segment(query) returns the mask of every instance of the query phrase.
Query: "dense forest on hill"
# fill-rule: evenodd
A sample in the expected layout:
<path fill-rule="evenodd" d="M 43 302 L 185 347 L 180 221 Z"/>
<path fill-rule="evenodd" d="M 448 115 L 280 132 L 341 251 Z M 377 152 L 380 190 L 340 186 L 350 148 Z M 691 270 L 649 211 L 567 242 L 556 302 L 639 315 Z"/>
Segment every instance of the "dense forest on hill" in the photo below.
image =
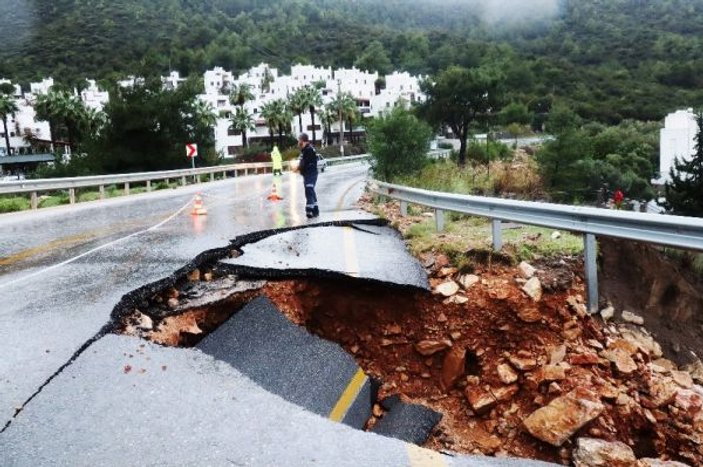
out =
<path fill-rule="evenodd" d="M 0 51 L 0 76 L 25 82 L 49 75 L 64 83 L 77 86 L 84 77 L 111 79 L 134 73 L 149 74 L 178 70 L 185 74 L 199 74 L 215 65 L 238 71 L 264 60 L 284 70 L 295 62 L 337 66 L 356 65 L 385 72 L 396 68 L 427 75 L 455 64 L 469 67 L 489 63 L 503 68 L 513 98 L 534 105 L 555 98 L 576 110 L 583 117 L 614 124 L 625 118 L 656 120 L 675 108 L 700 105 L 703 93 L 703 0 L 537 0 L 531 3 L 518 0 L 305 0 L 143 0 L 0 0 L 0 31 L 9 37 Z"/>

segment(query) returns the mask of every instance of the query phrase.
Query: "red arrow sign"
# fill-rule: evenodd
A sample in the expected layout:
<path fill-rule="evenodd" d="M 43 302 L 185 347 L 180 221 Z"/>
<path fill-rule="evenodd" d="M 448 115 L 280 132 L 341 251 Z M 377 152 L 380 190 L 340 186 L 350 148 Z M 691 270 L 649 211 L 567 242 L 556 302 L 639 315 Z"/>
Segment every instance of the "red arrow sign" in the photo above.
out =
<path fill-rule="evenodd" d="M 197 144 L 189 143 L 190 144 L 186 144 L 186 154 L 188 158 L 193 158 L 198 156 Z"/>

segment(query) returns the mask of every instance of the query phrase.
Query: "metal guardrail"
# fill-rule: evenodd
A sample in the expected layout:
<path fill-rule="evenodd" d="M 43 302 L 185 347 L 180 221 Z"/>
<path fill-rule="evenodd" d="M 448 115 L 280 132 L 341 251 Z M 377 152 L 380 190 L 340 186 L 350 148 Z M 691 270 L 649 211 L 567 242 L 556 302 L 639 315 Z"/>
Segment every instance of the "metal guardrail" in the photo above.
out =
<path fill-rule="evenodd" d="M 375 181 L 369 183 L 372 192 L 401 201 L 401 213 L 407 216 L 407 202 L 434 208 L 437 230 L 444 230 L 444 211 L 463 213 L 492 219 L 493 248 L 499 251 L 502 247 L 501 222 L 507 221 L 584 233 L 584 249 L 589 305 L 591 311 L 596 311 L 598 299 L 596 255 L 596 235 L 608 236 L 693 250 L 703 251 L 703 219 L 686 217 L 612 210 L 596 208 L 463 195 L 431 191 Z"/>
<path fill-rule="evenodd" d="M 215 181 L 215 174 L 221 174 L 225 179 L 228 173 L 232 173 L 235 177 L 239 175 L 247 175 L 251 172 L 255 173 L 270 172 L 272 168 L 272 162 L 263 162 L 261 163 L 245 163 L 188 169 L 108 175 L 62 178 L 40 179 L 30 179 L 7 182 L 0 184 L 0 194 L 30 194 L 31 204 L 32 209 L 38 209 L 38 193 L 50 191 L 69 190 L 69 203 L 73 205 L 76 201 L 76 189 L 94 187 L 99 187 L 100 199 L 105 198 L 105 186 L 116 185 L 124 185 L 124 193 L 129 195 L 131 183 L 146 183 L 147 192 L 152 190 L 151 182 L 165 180 L 180 179 L 181 185 L 186 185 L 190 177 L 210 176 L 210 181 Z M 368 159 L 368 155 L 326 159 L 329 165 L 353 162 Z M 291 165 L 289 160 L 285 165 L 290 169 Z"/>

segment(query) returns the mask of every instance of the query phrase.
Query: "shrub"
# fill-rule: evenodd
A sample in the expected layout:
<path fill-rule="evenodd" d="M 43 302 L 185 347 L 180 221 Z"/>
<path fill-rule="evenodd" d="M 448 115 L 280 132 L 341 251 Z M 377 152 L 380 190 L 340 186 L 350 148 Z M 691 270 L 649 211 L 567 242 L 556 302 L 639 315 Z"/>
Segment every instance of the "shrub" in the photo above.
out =
<path fill-rule="evenodd" d="M 432 135 L 432 131 L 429 126 L 401 107 L 397 107 L 388 114 L 378 118 L 369 124 L 368 133 L 368 143 L 372 158 L 372 167 L 376 177 L 388 181 L 398 177 L 417 173 L 427 165 L 429 160 L 427 156 Z"/>
<path fill-rule="evenodd" d="M 0 199 L 0 213 L 5 213 L 26 210 L 30 208 L 30 204 L 29 200 L 23 197 L 13 197 L 9 198 L 4 198 Z"/>

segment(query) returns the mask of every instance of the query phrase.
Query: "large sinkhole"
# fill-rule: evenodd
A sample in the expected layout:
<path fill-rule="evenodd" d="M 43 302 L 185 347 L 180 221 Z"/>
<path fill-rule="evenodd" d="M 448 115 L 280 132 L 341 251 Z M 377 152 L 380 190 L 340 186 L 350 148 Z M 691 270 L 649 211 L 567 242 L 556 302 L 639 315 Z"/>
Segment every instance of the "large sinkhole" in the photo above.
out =
<path fill-rule="evenodd" d="M 489 387 L 505 387 L 505 375 L 496 373 L 494 368 L 510 356 L 528 365 L 533 357 L 528 350 L 537 345 L 558 344 L 553 330 L 562 326 L 534 316 L 539 314 L 517 287 L 511 286 L 504 279 L 484 277 L 483 282 L 493 282 L 485 293 L 477 290 L 470 300 L 448 298 L 420 289 L 345 277 L 305 277 L 277 279 L 269 273 L 236 275 L 205 265 L 182 276 L 173 284 L 156 290 L 121 316 L 116 332 L 142 338 L 166 346 L 191 347 L 197 346 L 251 303 L 264 297 L 291 323 L 322 339 L 338 344 L 374 383 L 367 409 L 369 416 L 361 428 L 404 439 L 439 451 L 507 455 L 556 460 L 558 451 L 538 443 L 518 427 L 525 412 L 535 408 L 534 391 L 523 395 L 516 385 L 509 385 L 507 391 L 491 394 Z M 489 400 L 472 405 L 467 399 L 470 391 L 487 387 Z M 389 428 L 382 425 L 394 410 L 401 413 Z M 530 333 L 521 332 L 526 320 L 532 323 Z"/>

